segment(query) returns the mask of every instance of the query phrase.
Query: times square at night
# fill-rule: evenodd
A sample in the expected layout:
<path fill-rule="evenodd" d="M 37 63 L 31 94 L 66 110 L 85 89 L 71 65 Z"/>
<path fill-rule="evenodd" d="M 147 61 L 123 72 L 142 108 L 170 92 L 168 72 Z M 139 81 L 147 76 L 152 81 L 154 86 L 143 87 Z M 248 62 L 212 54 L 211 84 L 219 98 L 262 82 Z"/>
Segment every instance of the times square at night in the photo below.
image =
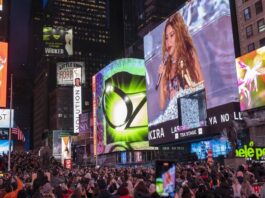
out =
<path fill-rule="evenodd" d="M 167 197 L 171 198 L 198 197 L 265 197 L 265 15 L 263 9 L 265 0 L 167 0 L 58 0 L 0 0 L 0 197 L 136 197 Z"/>

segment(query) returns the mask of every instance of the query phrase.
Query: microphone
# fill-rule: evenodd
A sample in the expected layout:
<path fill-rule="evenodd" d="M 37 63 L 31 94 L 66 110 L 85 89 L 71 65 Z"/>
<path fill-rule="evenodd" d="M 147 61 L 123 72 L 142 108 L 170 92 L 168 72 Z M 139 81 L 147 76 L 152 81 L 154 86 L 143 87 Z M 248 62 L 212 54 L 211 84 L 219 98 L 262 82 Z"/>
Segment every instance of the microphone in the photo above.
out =
<path fill-rule="evenodd" d="M 162 73 L 160 73 L 158 79 L 157 83 L 156 84 L 155 89 L 157 90 L 161 81 L 162 75 Z M 163 61 L 162 62 L 164 66 L 166 61 L 168 58 L 168 53 L 166 52 L 164 56 Z"/>

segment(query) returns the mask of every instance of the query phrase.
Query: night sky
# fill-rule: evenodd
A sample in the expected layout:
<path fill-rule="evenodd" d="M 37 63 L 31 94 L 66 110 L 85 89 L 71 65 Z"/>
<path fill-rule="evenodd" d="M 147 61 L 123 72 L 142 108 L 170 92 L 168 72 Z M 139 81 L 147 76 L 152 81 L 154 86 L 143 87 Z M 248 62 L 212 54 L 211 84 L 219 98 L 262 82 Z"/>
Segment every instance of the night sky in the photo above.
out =
<path fill-rule="evenodd" d="M 9 65 L 11 72 L 15 69 L 14 68 L 18 67 L 24 64 L 25 65 L 27 64 L 28 54 L 29 32 L 30 10 L 31 0 L 12 0 L 14 1 L 10 1 L 11 3 L 10 7 L 9 36 Z"/>

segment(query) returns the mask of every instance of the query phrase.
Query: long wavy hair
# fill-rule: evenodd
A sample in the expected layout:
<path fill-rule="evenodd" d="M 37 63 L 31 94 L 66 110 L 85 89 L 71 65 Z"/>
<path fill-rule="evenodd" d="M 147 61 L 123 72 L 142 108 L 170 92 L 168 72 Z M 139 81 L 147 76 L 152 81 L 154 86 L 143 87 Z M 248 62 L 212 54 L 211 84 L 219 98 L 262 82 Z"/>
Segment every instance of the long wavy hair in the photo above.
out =
<path fill-rule="evenodd" d="M 171 16 L 167 21 L 165 26 L 163 36 L 162 51 L 162 55 L 163 61 L 165 58 L 168 59 L 163 62 L 165 62 L 166 68 L 165 72 L 166 78 L 168 81 L 170 78 L 170 69 L 172 62 L 170 57 L 166 58 L 166 30 L 168 26 L 172 27 L 175 33 L 176 43 L 175 42 L 177 54 L 177 62 L 178 66 L 179 66 L 181 61 L 183 61 L 184 65 L 183 69 L 188 70 L 188 71 L 193 82 L 198 83 L 199 81 L 199 75 L 197 70 L 195 67 L 195 56 L 197 56 L 197 53 L 187 27 L 184 21 L 182 16 L 177 12 L 177 13 Z M 181 73 L 181 68 L 179 67 L 178 68 L 175 72 L 174 76 L 182 74 Z"/>

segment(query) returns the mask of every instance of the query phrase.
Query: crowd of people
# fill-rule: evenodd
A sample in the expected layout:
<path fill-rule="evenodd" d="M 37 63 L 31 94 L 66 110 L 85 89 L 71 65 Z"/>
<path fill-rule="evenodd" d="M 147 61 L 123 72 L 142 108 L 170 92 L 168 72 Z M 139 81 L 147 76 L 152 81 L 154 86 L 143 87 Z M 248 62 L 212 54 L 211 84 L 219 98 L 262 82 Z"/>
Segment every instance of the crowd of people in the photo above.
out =
<path fill-rule="evenodd" d="M 154 198 L 162 197 L 156 192 L 155 179 L 155 167 L 128 167 L 124 168 L 98 167 L 83 167 L 73 166 L 72 170 L 65 169 L 61 164 L 52 157 L 50 158 L 49 167 L 42 168 L 39 156 L 29 152 L 30 153 L 11 153 L 11 171 L 7 171 L 7 163 L 8 159 L 7 155 L 0 155 L 0 168 L 1 172 L 0 183 L 0 198 L 25 198 L 29 197 L 36 198 L 48 197 L 65 198 L 88 198 L 92 197 L 103 198 Z M 228 197 L 241 198 L 253 198 L 258 197 L 265 198 L 265 184 L 259 183 L 265 181 L 265 167 L 259 163 L 253 163 L 246 165 L 240 165 L 236 170 L 217 163 L 210 166 L 205 162 L 193 162 L 184 164 L 179 163 L 176 165 L 175 190 L 174 198 L 191 198 L 195 197 L 202 198 L 224 198 Z M 258 182 L 260 189 L 256 192 L 254 187 Z"/>

